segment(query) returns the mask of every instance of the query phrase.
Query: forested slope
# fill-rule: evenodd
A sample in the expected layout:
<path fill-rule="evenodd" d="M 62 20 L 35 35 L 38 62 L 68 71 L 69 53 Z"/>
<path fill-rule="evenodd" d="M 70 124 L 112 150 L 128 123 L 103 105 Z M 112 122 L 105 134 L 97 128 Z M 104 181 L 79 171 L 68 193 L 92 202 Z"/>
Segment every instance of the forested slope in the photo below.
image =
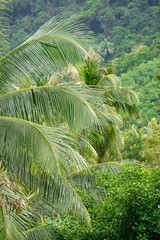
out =
<path fill-rule="evenodd" d="M 129 52 L 136 45 L 140 43 L 150 45 L 154 39 L 160 37 L 160 22 L 156 20 L 160 19 L 160 4 L 159 0 L 145 0 L 141 1 L 137 0 L 120 0 L 122 1 L 114 0 L 89 0 L 91 1 L 83 0 L 34 0 L 27 0 L 23 1 L 19 0 L 15 0 L 15 7 L 12 16 L 12 22 L 8 33 L 10 41 L 11 39 L 10 46 L 12 49 L 22 42 L 39 27 L 49 19 L 56 15 L 62 18 L 66 18 L 74 14 L 80 15 L 81 20 L 85 22 L 89 29 L 95 33 L 94 42 L 100 44 L 97 50 L 104 56 L 106 60 L 110 57 L 114 58 L 120 56 L 125 52 Z"/>
<path fill-rule="evenodd" d="M 69 17 L 74 14 L 78 14 L 81 20 L 86 24 L 88 31 L 92 36 L 89 42 L 90 46 L 103 57 L 103 65 L 107 65 L 112 67 L 117 75 L 121 75 L 122 84 L 126 86 L 130 86 L 140 93 L 140 98 L 141 102 L 140 107 L 142 110 L 142 115 L 145 119 L 154 117 L 159 118 L 159 84 L 156 76 L 159 72 L 160 64 L 159 65 L 160 49 L 160 20 L 160 0 L 145 0 L 141 1 L 137 0 L 120 0 L 122 1 L 114 0 L 59 0 L 27 0 L 23 1 L 19 0 L 15 0 L 14 10 L 11 14 L 10 25 L 6 33 L 6 39 L 0 42 L 1 53 L 2 57 L 7 51 L 11 50 L 23 42 L 35 32 L 41 25 L 54 16 L 64 19 Z"/>
<path fill-rule="evenodd" d="M 158 69 L 160 69 L 160 63 L 159 59 L 155 59 L 152 61 L 148 61 L 150 62 L 142 64 L 139 66 L 134 68 L 134 69 L 123 74 L 121 76 L 122 83 L 126 86 L 130 86 L 139 93 L 140 101 L 140 106 L 139 106 L 142 111 L 142 117 L 145 119 L 149 118 L 147 119 L 152 120 L 150 119 L 155 118 L 158 120 L 160 116 L 160 110 L 159 105 L 160 107 L 160 100 L 159 102 L 160 96 L 160 91 L 159 82 L 156 77 L 158 73 Z"/>

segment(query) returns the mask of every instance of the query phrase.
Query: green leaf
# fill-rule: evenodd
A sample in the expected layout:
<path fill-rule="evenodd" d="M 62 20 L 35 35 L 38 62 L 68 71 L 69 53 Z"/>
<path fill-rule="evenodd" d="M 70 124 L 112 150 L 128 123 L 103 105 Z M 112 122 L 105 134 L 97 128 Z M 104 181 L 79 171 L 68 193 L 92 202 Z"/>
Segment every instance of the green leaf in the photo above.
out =
<path fill-rule="evenodd" d="M 86 51 L 82 40 L 82 31 L 79 26 L 76 22 L 76 17 L 74 16 L 66 20 L 57 20 L 57 17 L 50 20 L 45 24 L 30 38 L 24 43 L 19 46 L 5 56 L 0 60 L 0 93 L 20 87 L 24 82 L 29 81 L 31 76 L 37 78 L 41 77 L 45 75 L 52 74 L 58 68 L 64 67 L 68 65 L 68 63 L 74 64 L 79 64 Z"/>
<path fill-rule="evenodd" d="M 1 150 L 0 154 L 3 160 L 7 165 L 9 169 L 17 173 L 20 177 L 30 188 L 35 189 L 39 188 L 41 194 L 51 203 L 56 202 L 58 205 L 59 210 L 63 209 L 71 211 L 76 215 L 79 215 L 89 221 L 89 216 L 85 207 L 76 192 L 67 179 L 67 176 L 74 170 L 79 170 L 86 169 L 88 172 L 88 167 L 86 161 L 72 148 L 73 142 L 70 138 L 64 135 L 64 131 L 51 128 L 35 124 L 27 121 L 14 118 L 4 117 L 0 117 L 0 129 L 1 133 L 0 138 Z"/>

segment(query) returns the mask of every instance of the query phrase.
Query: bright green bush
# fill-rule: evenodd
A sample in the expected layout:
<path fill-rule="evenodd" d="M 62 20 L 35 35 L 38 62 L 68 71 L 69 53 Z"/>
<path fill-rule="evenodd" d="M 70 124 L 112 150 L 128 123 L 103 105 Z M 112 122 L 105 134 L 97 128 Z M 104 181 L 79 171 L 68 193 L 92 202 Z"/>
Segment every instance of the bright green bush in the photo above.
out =
<path fill-rule="evenodd" d="M 160 239 L 160 169 L 147 170 L 141 167 L 133 166 L 125 166 L 117 176 L 111 175 L 104 171 L 94 171 L 97 181 L 97 189 L 99 189 L 101 197 L 107 196 L 105 200 L 101 201 L 86 192 L 80 192 L 80 193 L 91 216 L 92 224 L 92 231 L 83 223 L 78 221 L 71 217 L 67 216 L 62 217 L 55 220 L 48 219 L 49 228 L 56 240 L 73 240 L 119 240 L 156 240 Z"/>

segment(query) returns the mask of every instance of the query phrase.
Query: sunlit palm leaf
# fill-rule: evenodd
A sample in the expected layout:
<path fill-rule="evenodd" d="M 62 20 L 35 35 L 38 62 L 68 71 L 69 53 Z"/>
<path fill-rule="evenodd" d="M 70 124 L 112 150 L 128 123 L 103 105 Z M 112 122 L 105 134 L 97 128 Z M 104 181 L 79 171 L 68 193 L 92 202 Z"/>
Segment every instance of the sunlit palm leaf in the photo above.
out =
<path fill-rule="evenodd" d="M 80 39 L 82 39 L 80 28 L 76 23 L 76 17 L 72 17 L 67 20 L 57 20 L 57 18 L 54 18 L 45 24 L 29 39 L 24 43 L 5 56 L 0 60 L 0 92 L 6 92 L 10 86 L 11 89 L 21 86 L 26 80 L 30 80 L 31 76 L 36 78 L 41 77 L 45 74 L 52 74 L 55 69 L 66 66 L 69 63 L 74 64 L 74 65 L 80 62 L 82 57 L 86 51 Z"/>

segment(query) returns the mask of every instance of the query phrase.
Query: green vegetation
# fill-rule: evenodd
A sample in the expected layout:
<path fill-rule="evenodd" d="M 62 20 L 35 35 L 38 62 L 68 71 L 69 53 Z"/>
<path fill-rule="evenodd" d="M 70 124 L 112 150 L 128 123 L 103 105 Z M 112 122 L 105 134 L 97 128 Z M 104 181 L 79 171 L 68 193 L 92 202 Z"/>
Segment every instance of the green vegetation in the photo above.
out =
<path fill-rule="evenodd" d="M 48 219 L 49 228 L 53 235 L 56 239 L 67 240 L 77 239 L 78 240 L 105 240 L 129 239 L 131 240 L 138 239 L 138 240 L 142 239 L 155 240 L 160 238 L 160 227 L 159 223 L 160 219 L 160 208 L 159 204 L 160 198 L 160 185 L 159 181 L 160 175 L 160 170 L 156 169 L 148 171 L 140 167 L 133 167 L 127 166 L 122 168 L 121 172 L 117 176 L 111 175 L 105 171 L 93 171 L 93 173 L 96 177 L 97 182 L 96 187 L 103 201 L 86 192 L 79 191 L 79 193 L 82 197 L 91 217 L 93 230 L 91 231 L 83 224 L 70 217 L 65 215 L 54 220 Z"/>
<path fill-rule="evenodd" d="M 0 5 L 0 155 L 0 239 L 5 240 L 27 239 L 48 240 L 93 240 L 160 240 L 160 97 L 160 24 L 158 20 L 160 13 L 160 0 L 133 1 L 125 0 L 121 1 L 115 0 L 80 0 L 27 0 L 23 1 L 1 0 Z"/>
<path fill-rule="evenodd" d="M 122 154 L 122 158 L 125 159 L 132 159 L 140 161 L 141 162 L 146 160 L 141 156 L 141 154 L 143 141 L 142 140 L 142 129 L 134 126 L 134 124 L 131 129 L 127 130 L 124 134 L 124 148 Z"/>
<path fill-rule="evenodd" d="M 78 27 L 74 22 L 75 18 L 66 21 L 57 21 L 55 18 L 48 22 L 26 42 L 5 56 L 0 61 L 0 94 L 0 100 L 1 104 L 0 113 L 0 128 L 1 132 L 0 139 L 1 144 L 0 153 L 1 160 L 6 166 L 11 173 L 15 172 L 31 191 L 38 189 L 41 197 L 47 199 L 48 202 L 56 204 L 61 201 L 59 208 L 72 211 L 73 210 L 75 215 L 81 216 L 89 220 L 89 215 L 83 203 L 75 190 L 69 175 L 74 171 L 87 171 L 88 168 L 86 160 L 78 153 L 78 145 L 74 139 L 73 133 L 69 132 L 69 129 L 76 131 L 94 126 L 100 126 L 98 122 L 97 111 L 93 109 L 90 103 L 93 94 L 95 100 L 95 93 L 90 93 L 90 90 L 75 88 L 67 86 L 36 86 L 38 77 L 43 74 L 51 74 L 55 66 L 64 67 L 69 63 L 79 63 L 83 55 L 86 51 L 76 38 L 78 35 Z M 15 239 L 15 234 L 13 222 L 15 215 L 13 212 L 13 218 L 8 218 L 7 206 L 6 189 L 1 189 L 1 230 L 0 234 L 2 239 Z M 19 239 L 27 238 L 28 230 L 28 226 L 23 226 L 23 228 L 18 230 L 20 236 Z M 102 109 L 101 96 L 97 96 L 97 108 Z M 23 214 L 20 217 L 21 225 L 23 221 Z M 90 101 L 87 101 L 87 95 L 90 95 Z M 114 111 L 110 109 L 113 118 Z M 107 115 L 109 121 L 113 121 Z M 103 111 L 104 119 L 106 113 Z M 15 200 L 20 201 L 20 197 Z M 47 83 L 44 80 L 43 84 Z"/>
<path fill-rule="evenodd" d="M 97 1 L 91 0 L 89 1 L 85 0 L 81 1 L 77 0 L 59 0 L 27 0 L 23 2 L 19 0 L 15 0 L 15 4 L 14 11 L 12 15 L 12 23 L 8 33 L 10 39 L 9 43 L 12 49 L 23 42 L 39 28 L 43 24 L 54 16 L 58 15 L 65 19 L 75 14 L 79 14 L 80 18 L 85 22 L 89 29 L 95 33 L 94 42 L 95 40 L 95 47 L 103 57 L 107 60 L 112 57 L 113 58 L 121 56 L 124 52 L 130 52 L 132 48 L 134 48 L 140 44 L 150 45 L 154 39 L 160 37 L 159 33 L 160 27 L 159 20 L 160 6 L 158 0 L 145 0 L 141 1 L 135 0 L 120 1 L 116 0 L 103 0 Z M 97 42 L 99 46 L 97 47 Z"/>
<path fill-rule="evenodd" d="M 159 106 L 160 102 L 159 101 L 160 97 L 160 93 L 159 82 L 156 76 L 159 70 L 160 66 L 160 62 L 158 58 L 157 58 L 152 61 L 150 61 L 146 63 L 141 64 L 133 69 L 133 70 L 128 71 L 127 73 L 121 74 L 120 78 L 124 86 L 130 86 L 136 91 L 139 93 L 140 103 L 139 107 L 142 111 L 142 116 L 145 120 L 149 119 L 150 120 L 155 117 L 155 118 L 159 119 Z"/>
<path fill-rule="evenodd" d="M 111 66 L 116 70 L 116 74 L 119 75 L 122 73 L 125 73 L 129 71 L 132 71 L 133 69 L 141 64 L 146 63 L 160 57 L 160 40 L 159 38 L 155 40 L 154 40 L 152 44 L 148 47 L 145 45 L 143 45 L 141 44 L 132 49 L 133 50 L 129 53 L 127 53 L 123 54 L 120 58 L 116 58 L 108 65 Z"/>
<path fill-rule="evenodd" d="M 125 132 L 124 137 L 124 145 L 123 154 L 122 152 L 123 159 L 135 159 L 143 163 L 149 167 L 159 167 L 160 151 L 159 153 L 160 139 L 160 127 L 156 120 L 154 119 L 153 119 L 149 122 L 147 127 L 145 126 L 140 128 L 133 126 L 131 127 L 133 128 Z"/>
<path fill-rule="evenodd" d="M 20 2 L 19 0 L 15 0 L 14 9 L 12 15 L 10 27 L 7 31 L 7 35 L 10 40 L 7 43 L 6 39 L 0 42 L 2 46 L 1 56 L 9 50 L 14 48 L 23 42 L 37 30 L 41 25 L 54 16 L 58 15 L 62 18 L 66 18 L 76 13 L 78 14 L 80 19 L 84 22 L 94 35 L 90 41 L 90 45 L 104 58 L 104 65 L 109 61 L 108 66 L 114 68 L 114 72 L 118 75 L 124 73 L 128 73 L 130 78 L 139 79 L 133 82 L 128 79 L 128 74 L 124 81 L 122 78 L 122 85 L 129 87 L 133 87 L 135 91 L 140 92 L 140 99 L 142 103 L 140 107 L 143 117 L 148 118 L 158 117 L 159 113 L 157 111 L 159 104 L 158 98 L 159 98 L 157 86 L 155 82 L 154 75 L 159 67 L 160 47 L 159 33 L 160 31 L 160 25 L 158 21 L 160 10 L 159 0 L 150 1 L 146 0 L 141 2 L 136 0 L 130 1 L 113 1 L 109 0 L 94 1 L 85 1 L 72 0 L 62 1 L 51 0 L 43 1 L 41 0 Z M 139 67 L 141 64 L 148 63 L 149 61 L 153 61 L 152 68 L 151 70 L 151 62 L 150 62 L 147 69 L 137 69 L 137 73 L 135 73 L 135 67 Z M 153 87 L 152 92 L 148 92 L 149 87 L 148 80 Z M 132 70 L 135 77 L 132 76 Z M 143 89 L 143 81 L 145 86 Z M 146 79 L 146 73 L 147 75 L 147 82 Z M 143 115 L 147 112 L 146 116 Z M 148 71 L 150 72 L 148 77 Z"/>
<path fill-rule="evenodd" d="M 160 153 L 159 149 L 160 143 L 160 125 L 158 125 L 155 119 L 151 119 L 153 120 L 149 123 L 147 128 L 143 130 L 145 130 L 146 131 L 144 135 L 143 136 L 142 154 L 142 157 L 146 160 L 148 165 L 151 167 L 156 167 L 160 166 Z"/>

